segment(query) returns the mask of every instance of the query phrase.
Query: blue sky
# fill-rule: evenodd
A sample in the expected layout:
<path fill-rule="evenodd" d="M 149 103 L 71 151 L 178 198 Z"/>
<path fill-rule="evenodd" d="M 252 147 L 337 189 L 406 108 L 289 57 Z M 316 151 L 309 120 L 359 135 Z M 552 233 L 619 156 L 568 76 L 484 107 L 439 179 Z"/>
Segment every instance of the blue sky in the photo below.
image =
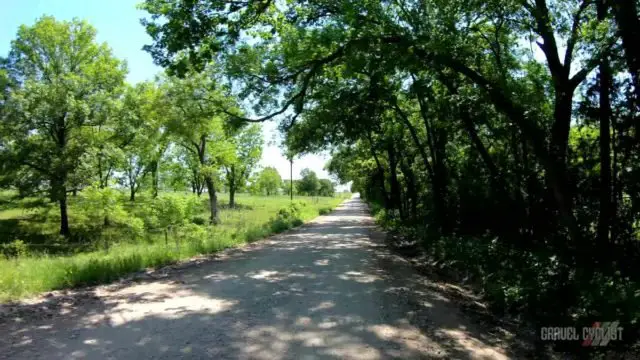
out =
<path fill-rule="evenodd" d="M 3 9 L 0 13 L 0 54 L 5 54 L 9 51 L 10 43 L 15 37 L 18 27 L 23 24 L 29 25 L 34 23 L 36 19 L 44 15 L 52 15 L 58 19 L 69 20 L 75 17 L 86 20 L 97 29 L 97 41 L 102 42 L 107 42 L 118 58 L 127 60 L 130 72 L 128 78 L 129 82 L 136 82 L 148 79 L 152 79 L 155 74 L 161 71 L 160 67 L 155 66 L 150 55 L 140 49 L 144 45 L 150 43 L 150 39 L 139 22 L 140 18 L 144 16 L 144 12 L 140 11 L 135 8 L 136 1 L 128 0 L 112 0 L 104 1 L 82 0 L 22 0 L 18 1 L 9 1 L 9 4 L 3 4 Z"/>
<path fill-rule="evenodd" d="M 153 79 L 154 75 L 162 71 L 160 67 L 154 65 L 151 56 L 142 50 L 143 46 L 152 42 L 139 21 L 146 13 L 136 9 L 137 0 L 10 0 L 3 4 L 0 13 L 0 56 L 5 56 L 10 48 L 10 43 L 15 37 L 18 27 L 23 24 L 32 25 L 35 20 L 44 15 L 51 15 L 60 20 L 69 20 L 75 18 L 86 20 L 97 29 L 97 41 L 106 42 L 113 50 L 115 57 L 127 60 L 129 71 L 128 80 L 133 83 Z M 265 123 L 263 126 L 265 141 L 271 144 L 265 148 L 261 166 L 274 166 L 280 173 L 283 178 L 289 178 L 289 163 L 282 155 L 277 145 L 279 136 L 273 123 Z M 329 177 L 323 169 L 328 157 L 320 155 L 308 155 L 294 161 L 294 178 L 299 177 L 300 171 L 304 168 L 310 168 L 323 178 Z"/>

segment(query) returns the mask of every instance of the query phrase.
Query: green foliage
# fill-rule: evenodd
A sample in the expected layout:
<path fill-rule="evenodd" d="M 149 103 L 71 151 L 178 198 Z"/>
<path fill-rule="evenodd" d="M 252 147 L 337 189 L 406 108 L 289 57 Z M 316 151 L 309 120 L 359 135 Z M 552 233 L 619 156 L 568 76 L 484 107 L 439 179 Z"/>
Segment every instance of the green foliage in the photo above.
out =
<path fill-rule="evenodd" d="M 318 188 L 317 193 L 320 196 L 334 196 L 335 194 L 335 185 L 331 180 L 327 179 L 320 179 Z"/>
<path fill-rule="evenodd" d="M 185 158 L 192 178 L 192 188 L 200 194 L 205 184 L 210 198 L 210 217 L 212 223 L 218 223 L 217 192 L 217 184 L 221 183 L 219 171 L 223 165 L 233 163 L 236 156 L 234 142 L 228 137 L 228 130 L 232 126 L 226 113 L 238 113 L 234 98 L 226 95 L 222 87 L 216 80 L 214 74 L 204 73 L 191 73 L 186 77 L 181 79 L 175 78 L 168 78 L 163 85 L 164 96 L 163 100 L 169 105 L 168 114 L 167 131 L 175 140 L 177 144 L 186 150 Z"/>
<path fill-rule="evenodd" d="M 241 127 L 240 129 L 232 129 L 230 139 L 235 150 L 233 156 L 230 157 L 224 165 L 226 184 L 231 196 L 231 192 L 235 193 L 237 191 L 243 190 L 250 175 L 256 167 L 262 156 L 263 139 L 261 129 L 258 125 L 254 125 Z"/>
<path fill-rule="evenodd" d="M 270 221 L 269 226 L 272 233 L 278 233 L 292 228 L 300 225 L 304 222 L 300 219 L 301 215 L 301 209 L 304 205 L 299 202 L 293 202 L 288 206 L 280 209 L 278 212 L 276 217 Z"/>
<path fill-rule="evenodd" d="M 308 169 L 303 169 L 301 172 L 301 178 L 298 183 L 296 187 L 299 193 L 304 194 L 309 196 L 313 196 L 317 195 L 318 190 L 320 186 L 320 183 L 315 172 Z"/>
<path fill-rule="evenodd" d="M 85 223 L 77 219 L 76 223 L 83 223 L 88 226 L 88 230 L 109 236 L 109 231 L 108 227 L 120 227 L 133 240 L 140 239 L 144 233 L 144 223 L 142 219 L 132 216 L 124 208 L 121 201 L 122 193 L 112 188 L 101 188 L 95 184 L 83 190 L 83 198 L 79 205 L 76 216 L 87 218 Z"/>
<path fill-rule="evenodd" d="M 281 186 L 282 182 L 280 175 L 276 169 L 272 167 L 267 167 L 262 170 L 258 176 L 257 181 L 257 186 L 260 192 L 264 193 L 268 196 L 277 194 L 277 193 Z"/>
<path fill-rule="evenodd" d="M 627 291 L 640 281 L 636 269 L 639 258 L 640 219 L 638 105 L 640 97 L 640 62 L 635 29 L 639 27 L 637 1 L 436 1 L 325 1 L 249 2 L 230 7 L 222 1 L 202 8 L 187 3 L 146 0 L 141 7 L 151 15 L 144 23 L 154 43 L 147 49 L 158 62 L 177 72 L 190 66 L 199 69 L 212 60 L 225 59 L 227 75 L 234 79 L 239 95 L 254 101 L 261 119 L 280 118 L 280 128 L 286 131 L 286 148 L 292 153 L 330 150 L 333 157 L 327 168 L 343 183 L 350 182 L 363 197 L 385 209 L 378 214 L 393 229 L 411 229 L 410 234 L 430 234 L 418 240 L 445 253 L 432 255 L 453 267 L 478 267 L 496 280 L 483 280 L 485 293 L 500 308 L 519 311 L 533 321 L 596 320 L 605 313 L 598 290 L 625 311 L 614 315 L 637 323 L 637 309 L 629 306 Z M 299 192 L 315 196 L 319 188 L 317 177 L 307 170 L 297 188 Z M 505 270 L 490 268 L 499 263 Z M 608 285 L 594 286 L 603 279 Z"/>
<path fill-rule="evenodd" d="M 275 196 L 265 204 L 241 194 L 236 197 L 252 202 L 218 207 L 218 194 L 225 184 L 230 191 L 230 203 L 236 199 L 231 194 L 242 190 L 260 160 L 264 144 L 260 125 L 243 123 L 238 90 L 224 71 L 234 72 L 233 59 L 219 64 L 209 63 L 200 67 L 184 63 L 180 77 L 161 75 L 154 80 L 131 85 L 125 83 L 126 63 L 116 59 L 107 45 L 97 43 L 95 29 L 82 20 L 60 21 L 46 15 L 29 26 L 20 26 L 7 58 L 0 58 L 0 222 L 2 252 L 12 263 L 0 261 L 0 299 L 13 298 L 43 290 L 109 281 L 129 272 L 145 267 L 162 265 L 195 254 L 215 251 L 292 227 L 317 214 L 317 208 L 337 200 L 315 201 L 310 206 L 288 205 L 289 201 Z M 254 185 L 261 192 L 276 196 L 282 181 L 274 168 L 268 168 Z M 273 104 L 274 96 L 264 96 L 257 100 L 263 105 Z M 165 191 L 192 189 L 193 196 Z M 208 195 L 208 202 L 196 196 Z"/>
<path fill-rule="evenodd" d="M 106 45 L 95 43 L 95 29 L 83 21 L 57 21 L 52 17 L 42 17 L 32 26 L 21 26 L 12 45 L 6 68 L 14 79 L 2 111 L 3 120 L 0 127 L 0 156 L 5 176 L 4 181 L 17 186 L 22 194 L 29 194 L 45 188 L 52 199 L 61 202 L 61 219 L 60 230 L 63 235 L 69 235 L 65 203 L 67 189 L 81 184 L 87 152 L 91 143 L 89 128 L 98 124 L 103 111 L 118 95 L 126 73 L 125 64 L 112 56 L 111 51 Z"/>
<path fill-rule="evenodd" d="M 186 197 L 175 194 L 165 194 L 153 200 L 152 206 L 157 218 L 159 228 L 167 228 L 180 226 L 185 224 L 188 220 L 192 218 L 198 205 L 198 201 L 197 198 L 191 197 Z"/>
<path fill-rule="evenodd" d="M 115 163 L 122 169 L 122 173 L 118 178 L 121 184 L 128 187 L 130 191 L 130 200 L 135 200 L 135 196 L 143 183 L 143 179 L 149 175 L 157 177 L 158 166 L 168 146 L 169 137 L 164 132 L 167 120 L 166 116 L 168 108 L 162 93 L 156 83 L 144 82 L 133 86 L 126 87 L 123 98 L 120 103 L 116 118 L 111 125 L 114 133 L 109 141 L 102 141 L 100 145 L 115 145 L 121 154 Z M 153 178 L 151 186 L 155 195 L 157 195 L 157 181 Z"/>
<path fill-rule="evenodd" d="M 7 260 L 0 260 L 0 301 L 15 299 L 50 290 L 113 281 L 129 273 L 152 267 L 163 266 L 199 254 L 211 253 L 246 242 L 258 240 L 279 231 L 291 228 L 317 216 L 319 207 L 336 206 L 341 200 L 331 198 L 315 203 L 309 198 L 302 198 L 291 204 L 289 198 L 284 196 L 254 197 L 239 194 L 238 199 L 244 205 L 241 209 L 225 210 L 221 213 L 222 225 L 214 226 L 203 226 L 187 222 L 196 217 L 205 218 L 205 206 L 201 203 L 197 203 L 197 197 L 190 195 L 182 195 L 183 201 L 174 198 L 181 196 L 176 194 L 162 194 L 157 201 L 150 199 L 136 207 L 126 200 L 126 195 L 121 195 L 123 207 L 137 214 L 145 214 L 146 209 L 151 208 L 150 212 L 156 212 L 156 205 L 167 204 L 172 210 L 160 216 L 167 223 L 183 223 L 171 230 L 168 244 L 162 232 L 147 231 L 145 240 L 134 242 L 126 237 L 115 239 L 109 248 L 86 252 L 56 256 L 32 252 Z M 2 248 L 12 248 L 10 255 L 16 254 L 16 248 L 25 248 L 17 242 Z M 190 218 L 183 218 L 181 214 L 190 214 L 188 203 L 194 209 Z"/>
<path fill-rule="evenodd" d="M 13 258 L 24 257 L 29 255 L 29 250 L 27 245 L 23 241 L 18 239 L 11 242 L 0 245 L 0 251 L 5 257 L 9 258 Z"/>
<path fill-rule="evenodd" d="M 129 216 L 122 206 L 120 199 L 122 195 L 118 190 L 111 188 L 101 188 L 98 186 L 94 185 L 87 188 L 83 191 L 83 198 L 80 204 L 81 214 L 83 214 L 91 225 L 97 227 L 102 225 L 106 222 L 121 222 Z"/>
<path fill-rule="evenodd" d="M 286 195 L 290 195 L 292 190 L 294 194 L 298 194 L 297 186 L 297 182 L 299 181 L 295 180 L 293 182 L 293 188 L 291 185 L 291 180 L 285 178 L 282 182 L 281 187 L 282 193 Z"/>
<path fill-rule="evenodd" d="M 207 224 L 208 222 L 208 220 L 204 217 L 200 216 L 196 216 L 191 219 L 191 223 L 194 224 L 202 226 Z"/>
<path fill-rule="evenodd" d="M 1 265 L 0 284 L 12 294 L 104 280 L 139 267 L 166 263 L 199 251 L 211 251 L 287 228 L 318 212 L 322 198 L 295 210 L 280 202 L 259 218 L 237 223 L 240 231 L 197 225 L 205 204 L 166 198 L 148 202 L 144 196 L 125 206 L 108 190 L 113 176 L 130 189 L 130 198 L 148 187 L 155 198 L 160 187 L 206 192 L 211 223 L 218 223 L 217 193 L 225 181 L 228 189 L 241 189 L 257 163 L 262 142 L 258 126 L 242 126 L 244 115 L 238 104 L 250 104 L 259 121 L 278 119 L 288 155 L 330 149 L 329 171 L 377 207 L 376 217 L 389 227 L 417 239 L 441 268 L 470 273 L 496 309 L 518 313 L 534 320 L 599 319 L 610 316 L 635 324 L 638 320 L 637 294 L 640 227 L 640 160 L 637 105 L 640 98 L 640 70 L 634 35 L 639 23 L 634 1 L 440 1 L 396 2 L 362 1 L 208 2 L 204 7 L 189 1 L 146 0 L 139 6 L 150 14 L 143 23 L 154 42 L 145 49 L 172 74 L 152 83 L 124 87 L 125 67 L 105 45 L 95 43 L 95 30 L 81 20 L 62 22 L 47 16 L 19 29 L 8 58 L 0 60 L 0 186 L 16 188 L 20 196 L 36 196 L 12 208 L 13 200 L 0 204 L 0 225 L 11 230 L 10 240 L 39 241 L 38 245 L 80 248 L 71 241 L 124 237 L 125 232 L 139 233 L 141 218 L 148 232 L 157 227 L 175 227 L 175 238 L 190 240 L 170 251 L 147 232 L 150 249 L 121 247 L 122 253 L 87 254 L 83 257 L 17 260 L 28 267 Z M 333 185 L 305 168 L 294 189 L 300 194 L 333 196 Z M 282 184 L 272 173 L 252 180 L 250 193 L 276 193 Z M 50 279 L 43 280 L 44 264 L 51 265 Z M 57 220 L 63 239 L 51 225 Z"/>

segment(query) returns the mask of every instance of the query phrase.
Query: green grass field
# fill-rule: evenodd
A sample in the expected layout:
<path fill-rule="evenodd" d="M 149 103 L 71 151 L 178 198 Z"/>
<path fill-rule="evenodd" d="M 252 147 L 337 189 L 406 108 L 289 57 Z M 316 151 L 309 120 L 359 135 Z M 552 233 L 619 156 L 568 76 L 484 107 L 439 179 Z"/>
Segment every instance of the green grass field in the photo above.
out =
<path fill-rule="evenodd" d="M 260 239 L 298 225 L 332 209 L 343 201 L 344 197 L 294 197 L 298 210 L 294 216 L 278 215 L 281 210 L 289 208 L 291 203 L 287 196 L 251 196 L 238 193 L 236 201 L 240 208 L 229 209 L 222 193 L 221 198 L 220 226 L 202 226 L 190 223 L 172 231 L 148 231 L 143 238 L 134 241 L 119 234 L 104 247 L 94 241 L 90 247 L 64 248 L 67 244 L 60 244 L 55 234 L 57 230 L 57 217 L 55 206 L 39 204 L 17 208 L 12 207 L 20 204 L 12 203 L 6 194 L 0 194 L 0 230 L 15 232 L 9 235 L 37 242 L 28 244 L 28 255 L 0 259 L 0 303 L 52 290 L 110 282 L 130 273 L 147 268 L 165 265 L 200 254 L 206 254 Z M 133 204 L 125 203 L 131 213 L 142 207 L 148 206 L 149 200 L 142 197 Z M 202 198 L 201 217 L 206 216 L 206 194 Z M 71 202 L 70 213 L 73 220 L 75 202 Z M 52 252 L 56 245 L 66 250 L 60 252 Z M 6 237 L 2 243 L 8 242 Z M 42 248 L 47 251 L 38 251 Z"/>

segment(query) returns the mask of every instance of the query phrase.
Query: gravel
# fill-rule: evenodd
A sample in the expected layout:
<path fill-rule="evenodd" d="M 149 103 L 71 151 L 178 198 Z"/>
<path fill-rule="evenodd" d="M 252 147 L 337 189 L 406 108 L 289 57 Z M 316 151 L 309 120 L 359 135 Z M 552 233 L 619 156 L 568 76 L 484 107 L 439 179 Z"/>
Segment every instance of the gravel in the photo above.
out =
<path fill-rule="evenodd" d="M 505 359 L 510 357 L 504 345 L 507 335 L 497 338 L 465 315 L 453 301 L 430 286 L 427 278 L 415 272 L 409 262 L 389 252 L 381 240 L 383 236 L 376 228 L 363 203 L 355 198 L 344 203 L 335 211 L 295 230 L 240 248 L 155 271 L 140 273 L 114 284 L 86 289 L 48 293 L 34 299 L 0 307 L 0 358 L 27 359 L 62 359 L 85 358 L 105 359 L 186 358 L 242 359 L 446 359 Z"/>

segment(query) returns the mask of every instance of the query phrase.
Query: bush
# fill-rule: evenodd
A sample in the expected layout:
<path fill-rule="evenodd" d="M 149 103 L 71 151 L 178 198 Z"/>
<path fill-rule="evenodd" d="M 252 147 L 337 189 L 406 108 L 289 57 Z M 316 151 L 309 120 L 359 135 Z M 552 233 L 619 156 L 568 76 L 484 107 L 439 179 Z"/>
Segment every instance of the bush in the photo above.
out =
<path fill-rule="evenodd" d="M 333 209 L 329 207 L 319 208 L 319 215 L 326 215 L 331 213 Z"/>
<path fill-rule="evenodd" d="M 83 191 L 83 199 L 80 203 L 80 212 L 79 216 L 85 217 L 87 222 L 90 227 L 100 227 L 108 224 L 112 222 L 124 222 L 129 216 L 118 200 L 121 194 L 118 190 L 109 187 L 101 188 L 96 185 L 92 185 Z"/>
<path fill-rule="evenodd" d="M 290 218 L 296 218 L 300 216 L 302 207 L 306 206 L 306 203 L 303 203 L 298 201 L 294 201 L 284 208 L 281 208 L 278 212 L 278 216 L 281 217 L 289 219 Z"/>
<path fill-rule="evenodd" d="M 292 221 L 290 221 L 284 218 L 278 217 L 277 217 L 271 221 L 269 225 L 270 229 L 272 233 L 279 233 L 287 230 L 293 227 Z"/>
<path fill-rule="evenodd" d="M 186 220 L 192 218 L 199 204 L 197 198 L 193 197 L 188 197 L 172 194 L 166 194 L 155 199 L 152 205 L 157 219 L 158 226 L 161 228 L 166 228 L 185 224 Z"/>
<path fill-rule="evenodd" d="M 261 239 L 269 235 L 269 234 L 268 230 L 267 232 L 264 227 L 255 227 L 257 228 L 252 228 L 248 229 L 245 233 L 244 238 L 246 242 L 253 242 Z"/>
<path fill-rule="evenodd" d="M 297 226 L 303 224 L 301 217 L 301 208 L 307 205 L 305 203 L 295 202 L 291 202 L 287 207 L 279 209 L 279 210 L 275 218 L 271 219 L 268 225 L 268 227 L 272 233 L 279 233 Z"/>
<path fill-rule="evenodd" d="M 145 224 L 143 220 L 128 213 L 123 207 L 120 201 L 121 193 L 117 190 L 109 187 L 101 188 L 99 186 L 93 185 L 83 191 L 83 199 L 80 203 L 80 213 L 73 215 L 74 225 L 73 242 L 91 242 L 97 236 L 106 240 L 125 237 L 130 240 L 134 240 L 142 238 L 144 233 Z"/>
<path fill-rule="evenodd" d="M 28 246 L 21 240 L 15 240 L 9 243 L 3 244 L 0 247 L 0 251 L 5 257 L 10 258 L 14 258 L 26 256 L 29 254 Z"/>
<path fill-rule="evenodd" d="M 209 221 L 206 217 L 202 216 L 196 216 L 191 219 L 191 223 L 193 224 L 200 225 L 200 226 L 207 225 Z"/>

